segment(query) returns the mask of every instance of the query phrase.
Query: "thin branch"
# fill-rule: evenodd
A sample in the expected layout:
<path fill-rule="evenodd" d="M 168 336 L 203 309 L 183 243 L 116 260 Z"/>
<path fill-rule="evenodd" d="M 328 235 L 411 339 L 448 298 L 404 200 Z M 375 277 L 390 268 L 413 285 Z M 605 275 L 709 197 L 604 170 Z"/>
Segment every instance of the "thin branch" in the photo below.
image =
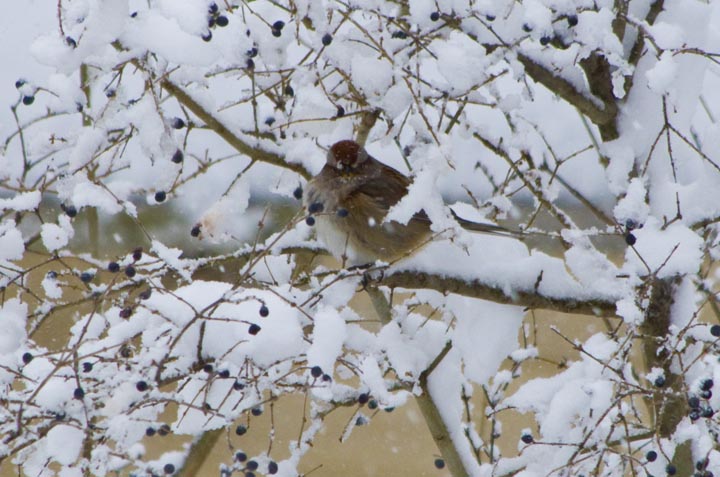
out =
<path fill-rule="evenodd" d="M 213 130 L 229 144 L 239 152 L 249 157 L 253 160 L 270 164 L 293 171 L 308 180 L 312 175 L 300 164 L 286 162 L 283 157 L 256 147 L 251 146 L 242 140 L 225 126 L 222 122 L 211 113 L 205 109 L 197 102 L 181 87 L 165 77 L 160 83 L 162 87 L 172 95 L 184 106 L 205 123 L 207 127 Z"/>

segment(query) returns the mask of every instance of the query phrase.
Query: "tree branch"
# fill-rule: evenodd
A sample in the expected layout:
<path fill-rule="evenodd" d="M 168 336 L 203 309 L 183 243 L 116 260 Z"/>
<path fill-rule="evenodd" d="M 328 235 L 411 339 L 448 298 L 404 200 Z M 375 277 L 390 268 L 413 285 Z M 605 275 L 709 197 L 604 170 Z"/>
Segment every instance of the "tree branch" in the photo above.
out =
<path fill-rule="evenodd" d="M 241 154 L 248 156 L 251 160 L 266 163 L 290 170 L 309 180 L 313 176 L 302 165 L 286 162 L 283 157 L 278 155 L 250 145 L 235 134 L 209 111 L 199 104 L 188 92 L 165 76 L 160 79 L 160 85 L 179 102 L 205 123 L 205 125 L 216 133 Z M 132 59 L 130 63 L 141 71 L 148 71 L 138 59 Z M 122 51 L 127 49 L 117 40 L 113 45 L 117 50 Z"/>
<path fill-rule="evenodd" d="M 439 409 L 430 393 L 428 385 L 428 379 L 433 370 L 447 354 L 451 348 L 451 343 L 447 343 L 445 347 L 429 367 L 419 375 L 418 384 L 422 391 L 420 395 L 415 396 L 415 400 L 424 418 L 432 437 L 443 457 L 453 477 L 464 477 L 470 474 L 465 468 L 461 457 L 452 440 L 450 432 L 443 419 Z M 391 305 L 383 293 L 375 285 L 369 285 L 366 290 L 381 321 L 385 324 L 391 322 Z"/>
<path fill-rule="evenodd" d="M 546 296 L 537 291 L 531 290 L 508 289 L 497 285 L 483 282 L 479 280 L 468 280 L 414 271 L 402 271 L 385 275 L 382 280 L 382 284 L 394 288 L 404 288 L 408 289 L 421 288 L 430 289 L 445 293 L 452 293 L 464 296 L 486 300 L 498 303 L 515 305 L 533 309 L 543 309 L 566 313 L 572 313 L 590 315 L 601 317 L 611 317 L 616 316 L 616 307 L 615 302 L 609 299 L 599 297 L 580 300 L 572 296 Z"/>
<path fill-rule="evenodd" d="M 616 104 L 604 97 L 599 98 L 604 103 L 604 108 L 599 107 L 592 99 L 582 94 L 569 82 L 523 54 L 518 53 L 517 58 L 523 65 L 527 74 L 535 81 L 544 86 L 578 109 L 581 113 L 586 115 L 591 121 L 603 130 L 608 129 L 603 135 L 603 140 L 610 140 L 618 137 L 615 121 L 618 111 Z M 589 84 L 594 84 L 588 76 Z"/>
<path fill-rule="evenodd" d="M 251 146 L 242 140 L 230 130 L 218 119 L 210 112 L 205 109 L 196 101 L 181 87 L 165 77 L 160 83 L 162 87 L 195 115 L 203 121 L 205 125 L 215 132 L 240 153 L 249 156 L 252 160 L 270 164 L 293 171 L 308 180 L 312 175 L 302 165 L 293 163 L 286 162 L 283 157 L 256 147 Z"/>
<path fill-rule="evenodd" d="M 384 274 L 379 284 L 393 288 L 418 289 L 422 288 L 434 290 L 443 293 L 453 293 L 464 296 L 534 309 L 545 309 L 565 313 L 585 314 L 600 317 L 616 317 L 616 307 L 614 299 L 604 296 L 590 296 L 580 299 L 573 295 L 561 296 L 548 296 L 535 289 L 526 290 L 501 286 L 479 280 L 470 280 L 425 272 L 413 271 L 391 271 L 384 267 L 373 267 L 372 271 L 383 271 Z M 216 276 L 209 270 L 222 269 L 231 276 L 254 254 L 266 253 L 259 249 L 251 252 L 237 254 L 203 264 L 193 273 L 193 279 L 200 279 L 206 276 Z M 328 255 L 325 250 L 308 246 L 293 246 L 277 251 L 281 255 L 286 254 L 309 253 L 319 255 Z M 357 269 L 354 273 L 345 273 L 345 277 L 352 277 L 365 272 Z M 333 272 L 324 271 L 323 276 Z M 294 285 L 301 286 L 301 282 Z"/>

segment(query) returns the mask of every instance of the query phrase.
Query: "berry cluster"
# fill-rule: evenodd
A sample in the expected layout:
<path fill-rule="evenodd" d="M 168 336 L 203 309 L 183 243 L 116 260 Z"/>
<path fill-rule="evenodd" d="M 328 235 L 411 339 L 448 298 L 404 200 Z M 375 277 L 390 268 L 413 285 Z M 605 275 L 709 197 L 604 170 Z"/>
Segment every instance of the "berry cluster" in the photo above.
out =
<path fill-rule="evenodd" d="M 636 243 L 637 239 L 635 235 L 631 232 L 636 229 L 642 228 L 643 224 L 638 224 L 634 219 L 628 219 L 625 224 L 625 240 L 628 246 L 632 246 Z"/>
<path fill-rule="evenodd" d="M 225 15 L 220 12 L 218 7 L 216 3 L 212 3 L 208 9 L 208 31 L 202 35 L 202 39 L 208 43 L 212 38 L 212 31 L 216 26 L 221 27 L 226 27 L 229 23 L 229 18 Z"/>
<path fill-rule="evenodd" d="M 715 411 L 710 405 L 709 400 L 712 396 L 712 389 L 714 385 L 713 380 L 708 378 L 701 383 L 699 391 L 696 395 L 691 395 L 688 399 L 688 404 L 690 411 L 689 416 L 692 421 L 695 421 L 701 418 L 710 418 L 714 415 Z"/>

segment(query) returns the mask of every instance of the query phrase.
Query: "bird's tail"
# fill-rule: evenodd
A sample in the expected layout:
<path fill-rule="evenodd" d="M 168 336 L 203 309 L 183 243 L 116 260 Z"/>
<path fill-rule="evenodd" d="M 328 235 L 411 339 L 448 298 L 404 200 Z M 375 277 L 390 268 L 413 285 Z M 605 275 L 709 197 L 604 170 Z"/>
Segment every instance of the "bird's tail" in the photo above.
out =
<path fill-rule="evenodd" d="M 454 217 L 463 228 L 469 231 L 516 238 L 523 239 L 527 237 L 527 234 L 518 230 L 514 230 L 493 224 L 475 222 L 462 218 L 453 211 L 452 212 Z"/>

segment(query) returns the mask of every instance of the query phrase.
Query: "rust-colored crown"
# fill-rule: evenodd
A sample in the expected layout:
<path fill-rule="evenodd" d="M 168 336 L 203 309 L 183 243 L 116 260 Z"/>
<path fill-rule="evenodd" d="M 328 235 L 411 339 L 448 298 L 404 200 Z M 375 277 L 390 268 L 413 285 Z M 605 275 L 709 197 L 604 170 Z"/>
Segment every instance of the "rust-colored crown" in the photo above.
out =
<path fill-rule="evenodd" d="M 360 157 L 362 148 L 358 143 L 352 140 L 343 140 L 334 144 L 330 149 L 330 153 L 333 157 L 336 163 L 345 165 L 354 166 Z"/>

